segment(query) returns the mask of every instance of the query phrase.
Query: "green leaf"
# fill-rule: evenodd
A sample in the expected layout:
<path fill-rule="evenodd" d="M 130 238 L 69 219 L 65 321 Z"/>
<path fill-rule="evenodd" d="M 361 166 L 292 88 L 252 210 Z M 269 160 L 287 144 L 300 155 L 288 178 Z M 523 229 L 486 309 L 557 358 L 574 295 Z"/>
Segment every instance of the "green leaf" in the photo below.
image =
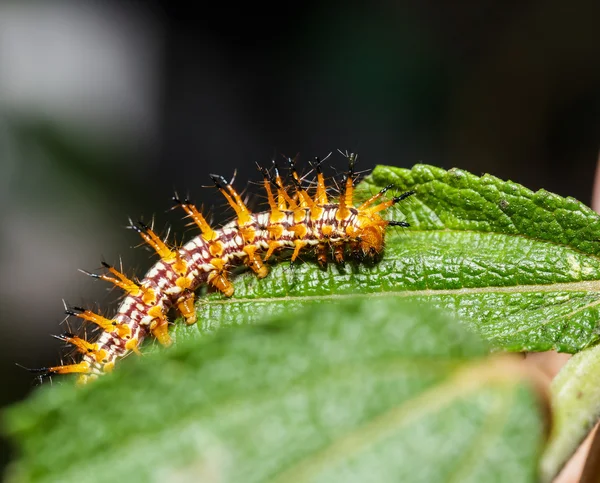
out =
<path fill-rule="evenodd" d="M 406 219 L 412 226 L 407 229 L 389 229 L 382 261 L 371 265 L 348 263 L 344 266 L 330 265 L 327 270 L 321 270 L 313 263 L 303 263 L 290 267 L 288 262 L 278 263 L 267 278 L 258 281 L 252 273 L 241 274 L 235 281 L 236 294 L 231 300 L 215 293 L 201 298 L 199 304 L 199 325 L 187 328 L 177 325 L 179 337 L 193 336 L 199 328 L 202 333 L 224 326 L 257 322 L 272 313 L 289 312 L 315 300 L 339 300 L 347 298 L 402 297 L 423 302 L 454 314 L 497 348 L 513 351 L 543 351 L 552 349 L 574 353 L 598 341 L 599 336 L 600 272 L 600 217 L 580 202 L 544 191 L 533 192 L 515 183 L 502 181 L 490 175 L 478 177 L 458 169 L 448 171 L 430 166 L 418 165 L 410 170 L 379 166 L 358 188 L 358 193 L 364 198 L 392 182 L 399 192 L 415 189 L 416 195 L 401 203 L 391 215 L 395 219 Z"/>
<path fill-rule="evenodd" d="M 487 356 L 488 347 L 460 324 L 438 312 L 393 298 L 359 298 L 335 304 L 314 304 L 294 316 L 280 315 L 269 324 L 221 331 L 214 336 L 188 339 L 167 350 L 123 362 L 115 373 L 85 387 L 46 387 L 25 403 L 4 415 L 11 436 L 19 442 L 21 457 L 10 469 L 9 482 L 201 481 L 240 482 L 421 481 L 428 482 L 535 481 L 544 431 L 538 396 L 523 379 L 513 356 Z"/>
<path fill-rule="evenodd" d="M 600 417 L 600 387 L 598 374 L 600 374 L 600 346 L 595 346 L 573 356 L 561 370 L 552 382 L 551 393 L 553 420 L 552 432 L 541 461 L 541 474 L 543 481 L 551 481 L 558 473 L 593 427 Z"/>

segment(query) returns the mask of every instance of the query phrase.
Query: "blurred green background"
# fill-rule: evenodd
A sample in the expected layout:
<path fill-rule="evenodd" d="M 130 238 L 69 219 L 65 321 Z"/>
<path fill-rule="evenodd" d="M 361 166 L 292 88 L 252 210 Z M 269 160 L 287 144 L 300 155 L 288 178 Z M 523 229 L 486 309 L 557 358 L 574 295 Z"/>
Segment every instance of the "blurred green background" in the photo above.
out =
<path fill-rule="evenodd" d="M 600 119 L 600 2 L 589 0 L 508 1 L 314 2 L 283 3 L 280 10 L 252 5 L 228 9 L 214 6 L 190 7 L 176 2 L 58 1 L 5 1 L 0 4 L 0 217 L 0 369 L 4 382 L 0 406 L 22 399 L 36 385 L 31 375 L 15 366 L 41 367 L 59 362 L 61 344 L 48 336 L 64 331 L 62 299 L 110 313 L 119 295 L 76 271 L 98 269 L 101 259 L 117 265 L 121 256 L 126 272 L 142 275 L 152 262 L 149 251 L 131 248 L 139 242 L 135 234 L 124 229 L 128 216 L 155 221 L 160 232 L 171 224 L 177 240 L 192 237 L 177 213 L 166 213 L 174 189 L 189 196 L 222 222 L 228 215 L 207 176 L 213 171 L 230 177 L 237 168 L 238 188 L 259 177 L 253 163 L 266 162 L 281 153 L 306 159 L 340 148 L 360 153 L 360 169 L 386 164 L 409 167 L 418 162 L 466 169 L 476 174 L 488 172 L 535 189 L 543 188 L 589 202 L 599 147 Z M 0 447 L 0 465 L 6 461 L 10 452 Z M 330 163 L 343 170 L 344 162 L 338 155 Z"/>

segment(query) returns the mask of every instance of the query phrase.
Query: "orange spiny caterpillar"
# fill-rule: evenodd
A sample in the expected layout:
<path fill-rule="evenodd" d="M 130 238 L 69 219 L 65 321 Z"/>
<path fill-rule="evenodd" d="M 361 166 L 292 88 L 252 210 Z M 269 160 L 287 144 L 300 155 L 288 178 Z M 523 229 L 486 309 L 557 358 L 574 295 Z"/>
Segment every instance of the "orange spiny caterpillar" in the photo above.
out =
<path fill-rule="evenodd" d="M 270 210 L 252 214 L 235 188 L 220 175 L 211 175 L 213 182 L 235 212 L 235 219 L 219 229 L 213 229 L 194 205 L 175 196 L 174 201 L 198 227 L 201 233 L 180 248 L 170 247 L 149 227 L 140 222 L 129 224 L 161 257 L 139 282 L 131 280 L 120 271 L 103 262 L 106 272 L 100 275 L 84 272 L 91 276 L 110 282 L 125 291 L 125 296 L 112 319 L 104 317 L 84 308 L 66 306 L 66 313 L 92 323 L 100 329 L 100 334 L 93 342 L 69 333 L 57 337 L 74 347 L 82 355 L 80 362 L 32 370 L 42 375 L 76 373 L 80 375 L 78 381 L 84 383 L 112 370 L 116 362 L 132 352 L 139 353 L 139 345 L 150 334 L 164 346 L 172 344 L 168 329 L 167 311 L 175 307 L 190 325 L 195 323 L 194 291 L 202 285 L 210 285 L 229 298 L 235 292 L 228 275 L 233 267 L 246 264 L 260 279 L 268 275 L 266 262 L 275 253 L 290 254 L 292 262 L 304 251 L 313 252 L 321 265 L 326 266 L 330 253 L 335 263 L 343 263 L 346 255 L 359 259 L 374 258 L 383 251 L 386 226 L 409 227 L 405 221 L 385 221 L 379 213 L 415 193 L 410 191 L 389 199 L 381 199 L 392 186 L 386 187 L 355 208 L 353 195 L 355 179 L 354 166 L 356 155 L 347 153 L 349 167 L 336 202 L 329 199 L 319 157 L 310 163 L 316 175 L 312 197 L 303 186 L 302 178 L 297 174 L 293 160 L 289 159 L 292 188 L 286 187 L 274 161 L 271 171 L 259 166 Z"/>

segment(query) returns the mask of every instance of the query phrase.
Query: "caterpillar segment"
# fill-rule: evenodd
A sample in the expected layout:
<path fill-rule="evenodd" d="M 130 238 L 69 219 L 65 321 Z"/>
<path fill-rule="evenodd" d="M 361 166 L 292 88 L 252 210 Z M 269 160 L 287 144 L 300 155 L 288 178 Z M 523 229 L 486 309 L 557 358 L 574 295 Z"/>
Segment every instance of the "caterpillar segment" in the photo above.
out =
<path fill-rule="evenodd" d="M 86 383 L 113 369 L 117 362 L 132 353 L 140 354 L 139 346 L 146 337 L 153 336 L 161 345 L 171 345 L 167 315 L 171 309 L 177 310 L 189 324 L 196 323 L 195 292 L 200 286 L 209 285 L 229 298 L 235 294 L 229 277 L 233 268 L 244 264 L 260 278 L 268 275 L 267 261 L 275 254 L 295 261 L 305 252 L 311 253 L 323 268 L 330 260 L 341 265 L 349 256 L 359 260 L 376 257 L 383 251 L 385 230 L 388 226 L 409 227 L 405 221 L 386 221 L 379 214 L 414 194 L 410 191 L 391 198 L 384 197 L 393 186 L 386 187 L 357 207 L 354 206 L 354 191 L 356 154 L 343 153 L 349 163 L 338 202 L 330 201 L 321 167 L 323 160 L 316 158 L 310 164 L 317 178 L 305 189 L 305 180 L 297 172 L 294 160 L 288 158 L 289 176 L 291 187 L 287 187 L 274 160 L 270 170 L 257 165 L 262 177 L 269 210 L 258 213 L 251 212 L 231 183 L 219 175 L 209 175 L 235 213 L 235 219 L 218 229 L 212 228 L 200 211 L 187 199 L 181 200 L 176 196 L 172 200 L 198 228 L 201 233 L 180 247 L 171 247 L 148 226 L 140 222 L 129 224 L 157 254 L 159 259 L 141 280 L 134 280 L 110 265 L 103 262 L 104 273 L 98 274 L 82 271 L 93 278 L 108 282 L 122 290 L 125 294 L 112 319 L 79 307 L 66 307 L 66 312 L 98 327 L 101 334 L 93 341 L 68 333 L 56 337 L 74 348 L 81 356 L 80 362 L 33 370 L 37 374 L 46 375 L 77 373 L 79 383 Z"/>

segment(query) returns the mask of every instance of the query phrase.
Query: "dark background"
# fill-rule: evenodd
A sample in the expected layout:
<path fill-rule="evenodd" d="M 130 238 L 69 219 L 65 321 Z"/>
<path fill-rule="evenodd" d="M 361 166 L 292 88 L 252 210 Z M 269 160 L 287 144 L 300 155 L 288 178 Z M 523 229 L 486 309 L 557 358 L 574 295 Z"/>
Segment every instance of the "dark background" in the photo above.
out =
<path fill-rule="evenodd" d="M 259 179 L 253 163 L 266 162 L 282 153 L 305 160 L 340 148 L 358 152 L 362 170 L 381 163 L 409 167 L 418 162 L 465 169 L 479 175 L 487 172 L 537 189 L 544 188 L 589 203 L 600 141 L 600 3 L 592 0 L 505 1 L 315 2 L 281 3 L 279 8 L 251 6 L 227 9 L 214 6 L 183 7 L 175 2 L 64 1 L 3 2 L 0 6 L 0 371 L 3 382 L 0 406 L 22 399 L 35 386 L 32 376 L 14 364 L 37 367 L 58 363 L 61 344 L 48 335 L 61 332 L 62 297 L 71 303 L 111 310 L 118 295 L 76 271 L 99 268 L 101 258 L 116 265 L 121 255 L 126 272 L 142 275 L 151 263 L 147 251 L 130 248 L 138 243 L 137 235 L 124 229 L 128 216 L 155 219 L 158 230 L 172 224 L 176 239 L 189 238 L 177 213 L 167 213 L 173 188 L 187 193 L 222 222 L 228 215 L 207 176 L 212 171 L 230 177 L 237 168 L 237 187 Z M 338 155 L 330 163 L 344 168 L 344 160 Z M 8 457 L 1 447 L 0 463 Z"/>

